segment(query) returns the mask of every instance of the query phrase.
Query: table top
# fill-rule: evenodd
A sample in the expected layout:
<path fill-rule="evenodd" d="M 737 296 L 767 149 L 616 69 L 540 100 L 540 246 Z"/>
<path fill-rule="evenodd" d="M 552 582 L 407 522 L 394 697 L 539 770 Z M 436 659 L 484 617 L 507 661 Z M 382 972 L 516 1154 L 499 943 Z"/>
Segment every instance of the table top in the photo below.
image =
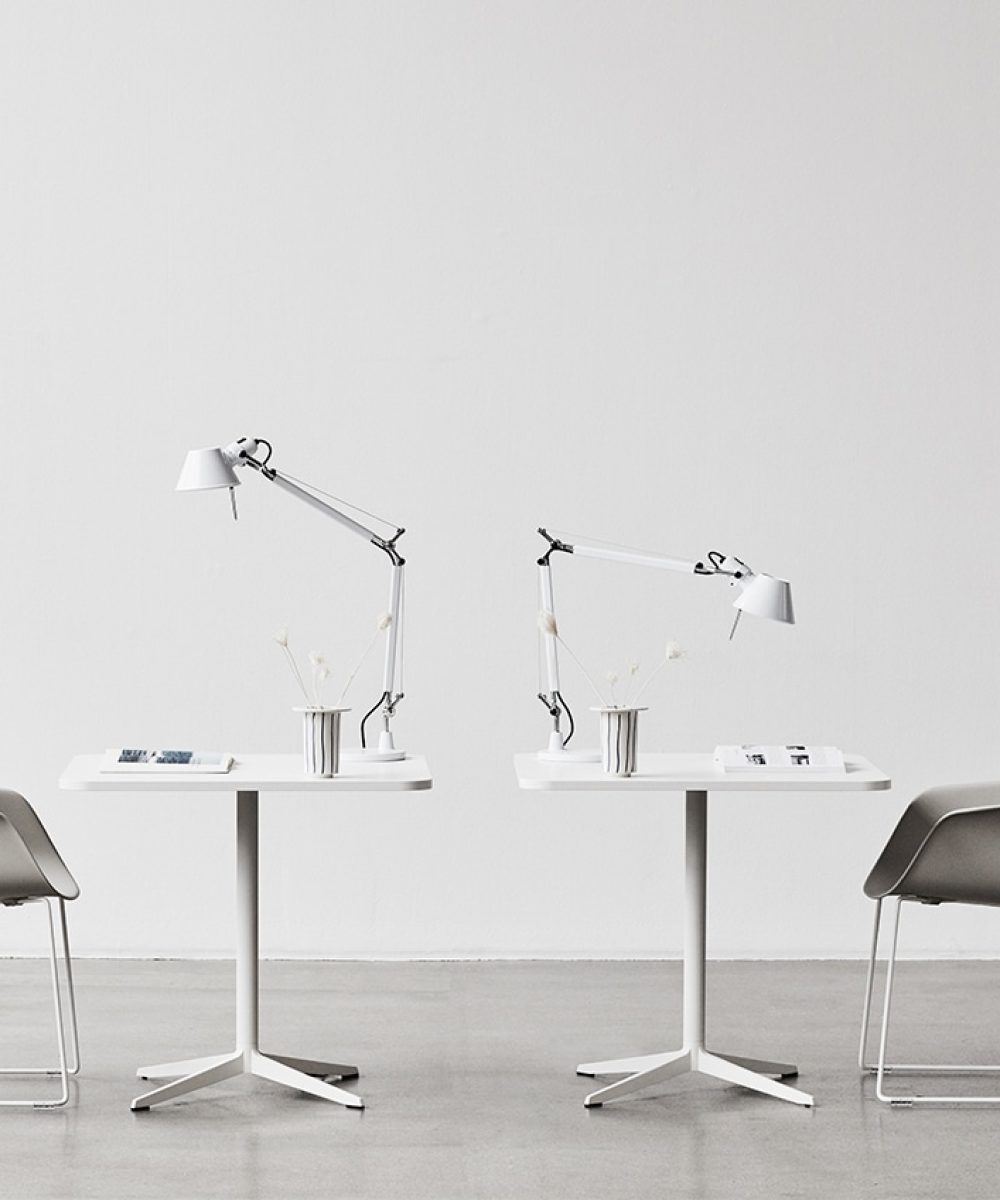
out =
<path fill-rule="evenodd" d="M 227 773 L 175 773 L 108 772 L 100 770 L 104 754 L 88 754 L 74 757 L 60 777 L 59 787 L 71 790 L 133 792 L 173 791 L 184 792 L 223 791 L 268 791 L 343 792 L 424 790 L 432 788 L 432 779 L 426 759 L 420 755 L 410 755 L 397 762 L 362 763 L 356 760 L 342 760 L 343 772 L 332 778 L 317 778 L 303 775 L 301 754 L 235 754 L 233 766 Z"/>
<path fill-rule="evenodd" d="M 639 753 L 637 773 L 626 778 L 605 774 L 599 762 L 563 764 L 541 759 L 534 753 L 515 754 L 515 768 L 521 789 L 578 791 L 585 790 L 775 791 L 825 791 L 880 790 L 891 788 L 891 778 L 862 756 L 845 754 L 846 773 L 836 773 L 744 772 L 728 774 L 715 765 L 712 753 Z"/>

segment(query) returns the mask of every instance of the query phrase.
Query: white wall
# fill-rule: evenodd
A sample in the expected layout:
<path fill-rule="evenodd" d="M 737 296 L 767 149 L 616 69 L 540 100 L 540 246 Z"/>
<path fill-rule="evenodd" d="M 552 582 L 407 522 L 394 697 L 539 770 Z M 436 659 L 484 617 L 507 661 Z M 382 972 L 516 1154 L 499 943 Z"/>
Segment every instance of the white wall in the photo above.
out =
<path fill-rule="evenodd" d="M 1000 776 L 997 628 L 998 146 L 1000 7 L 991 3 L 645 3 L 631 2 L 158 3 L 5 1 L 0 7 L 0 466 L 2 779 L 35 802 L 85 889 L 73 915 L 81 953 L 227 955 L 232 947 L 232 803 L 60 794 L 55 781 L 72 753 L 140 742 L 294 751 L 294 692 L 270 634 L 287 621 L 300 648 L 321 647 L 346 667 L 385 600 L 381 556 L 250 478 L 234 526 L 224 496 L 176 496 L 171 489 L 185 449 L 252 433 L 272 440 L 278 465 L 404 523 L 410 567 L 407 684 L 398 737 L 431 757 L 436 790 L 420 797 L 269 798 L 263 812 L 263 949 L 274 955 L 672 956 L 680 947 L 681 798 L 519 793 L 510 755 L 541 744 L 548 721 L 535 697 L 535 528 L 540 522 L 688 557 L 717 546 L 794 581 L 800 623 L 794 630 L 748 620 L 730 646 L 728 596 L 713 584 L 581 561 L 557 563 L 563 632 L 600 673 L 632 652 L 651 664 L 670 635 L 689 652 L 652 690 L 645 748 L 703 748 L 738 739 L 831 742 L 868 754 L 896 778 L 892 794 L 716 798 L 711 808 L 711 953 L 723 955 L 849 955 L 865 951 L 868 915 L 860 884 L 904 803 L 929 784 Z M 994 954 L 1000 945 L 995 913 L 964 911 L 917 918 L 907 944 L 917 952 Z M 28 918 L 8 919 L 2 937 L 13 952 L 40 946 Z M 566 669 L 581 710 L 589 693 Z M 379 688 L 373 668 L 357 699 Z"/>

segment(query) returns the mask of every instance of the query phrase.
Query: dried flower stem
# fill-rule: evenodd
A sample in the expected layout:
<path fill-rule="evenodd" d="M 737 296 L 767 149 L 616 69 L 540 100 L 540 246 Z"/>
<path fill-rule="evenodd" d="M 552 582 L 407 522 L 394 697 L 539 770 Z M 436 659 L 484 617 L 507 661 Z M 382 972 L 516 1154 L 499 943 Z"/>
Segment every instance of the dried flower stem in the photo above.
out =
<path fill-rule="evenodd" d="M 337 703 L 339 705 L 343 702 L 355 678 L 377 641 L 382 630 L 381 628 L 377 628 L 375 632 L 355 667 L 350 673 L 339 696 Z"/>
<path fill-rule="evenodd" d="M 664 657 L 646 679 L 636 694 L 632 704 L 636 705 L 639 699 L 652 681 L 668 663 L 682 657 L 682 652 L 675 642 L 668 642 Z"/>
<path fill-rule="evenodd" d="M 637 692 L 632 705 L 637 704 L 641 696 L 652 681 L 656 677 L 666 664 L 667 660 L 664 660 L 652 671 Z"/>
<path fill-rule="evenodd" d="M 640 664 L 634 660 L 628 663 L 628 676 L 623 703 L 623 707 L 630 707 L 630 695 L 634 686 L 640 670 Z"/>
<path fill-rule="evenodd" d="M 605 698 L 601 693 L 591 676 L 574 652 L 564 640 L 561 635 L 555 634 L 559 643 L 566 651 L 579 668 L 597 697 L 601 706 L 605 707 Z"/>
<path fill-rule="evenodd" d="M 297 682 L 302 692 L 307 704 L 311 704 L 312 701 L 295 659 L 287 644 L 283 644 L 282 648 L 291 668 L 293 675 Z"/>

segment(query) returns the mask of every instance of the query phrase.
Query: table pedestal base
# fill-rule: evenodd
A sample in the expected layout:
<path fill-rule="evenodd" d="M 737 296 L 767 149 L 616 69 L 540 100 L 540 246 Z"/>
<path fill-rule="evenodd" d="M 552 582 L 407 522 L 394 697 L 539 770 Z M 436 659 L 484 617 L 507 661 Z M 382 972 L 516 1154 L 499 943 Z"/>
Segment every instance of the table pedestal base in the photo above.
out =
<path fill-rule="evenodd" d="M 796 1065 L 713 1053 L 705 1048 L 706 982 L 707 874 L 707 791 L 693 790 L 686 792 L 685 827 L 685 911 L 683 989 L 683 1049 L 671 1052 L 579 1064 L 576 1073 L 586 1076 L 626 1073 L 628 1077 L 586 1096 L 585 1107 L 599 1107 L 606 1102 L 630 1096 L 643 1089 L 685 1073 L 700 1073 L 802 1106 L 813 1106 L 813 1096 L 768 1077 L 792 1078 L 798 1074 Z"/>
<path fill-rule="evenodd" d="M 225 1054 L 171 1062 L 137 1069 L 140 1080 L 171 1079 L 175 1080 L 140 1095 L 131 1104 L 132 1111 L 140 1111 L 237 1076 L 252 1075 L 355 1109 L 364 1109 L 362 1098 L 326 1081 L 330 1078 L 347 1079 L 359 1077 L 357 1066 L 262 1053 L 259 1048 L 259 948 L 258 925 L 259 850 L 259 797 L 257 791 L 237 791 L 236 828 L 236 903 L 237 923 L 236 956 L 236 1050 Z"/>
<path fill-rule="evenodd" d="M 655 1084 L 685 1073 L 700 1073 L 768 1095 L 805 1106 L 813 1105 L 813 1096 L 768 1077 L 790 1078 L 798 1075 L 795 1065 L 713 1053 L 702 1047 L 692 1049 L 582 1064 L 577 1067 L 577 1074 L 590 1077 L 606 1074 L 627 1073 L 626 1078 L 589 1094 L 584 1101 L 585 1107 L 601 1107 L 604 1102 L 632 1095 Z"/>
<path fill-rule="evenodd" d="M 144 1080 L 170 1079 L 174 1081 L 140 1095 L 131 1104 L 132 1111 L 143 1111 L 154 1105 L 241 1075 L 251 1075 L 291 1087 L 319 1098 L 330 1100 L 354 1108 L 364 1108 L 364 1102 L 360 1097 L 325 1081 L 331 1078 L 343 1080 L 359 1077 L 358 1067 L 276 1055 L 267 1055 L 254 1048 L 225 1054 L 138 1068 L 137 1077 Z"/>

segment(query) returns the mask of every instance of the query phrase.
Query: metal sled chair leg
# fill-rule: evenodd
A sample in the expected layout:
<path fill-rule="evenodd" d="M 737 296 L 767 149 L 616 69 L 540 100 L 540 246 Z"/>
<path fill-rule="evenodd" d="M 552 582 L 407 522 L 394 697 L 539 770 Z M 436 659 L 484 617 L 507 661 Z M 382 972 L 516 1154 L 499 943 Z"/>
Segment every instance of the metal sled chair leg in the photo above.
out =
<path fill-rule="evenodd" d="M 1000 1065 L 888 1063 L 887 1052 L 901 913 L 903 901 L 927 904 L 968 903 L 1000 907 L 1000 875 L 995 866 L 1000 848 L 1000 784 L 979 784 L 937 788 L 922 794 L 907 809 L 865 884 L 865 893 L 877 901 L 867 975 L 858 1063 L 863 1072 L 875 1075 L 877 1099 L 890 1105 L 939 1104 L 1000 1104 L 1000 1095 L 903 1094 L 886 1091 L 887 1075 L 965 1075 L 1000 1074 Z M 883 899 L 895 898 L 877 1062 L 868 1062 L 868 1045 Z"/>

